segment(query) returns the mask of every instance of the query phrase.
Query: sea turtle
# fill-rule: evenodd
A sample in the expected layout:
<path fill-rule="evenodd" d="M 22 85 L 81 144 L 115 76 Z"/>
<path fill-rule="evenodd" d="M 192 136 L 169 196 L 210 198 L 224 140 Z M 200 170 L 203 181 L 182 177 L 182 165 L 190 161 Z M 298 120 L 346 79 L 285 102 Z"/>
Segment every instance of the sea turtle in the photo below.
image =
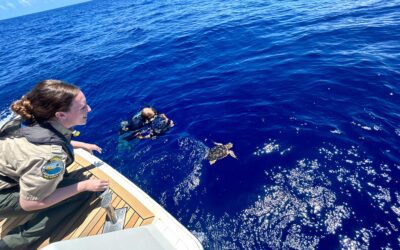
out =
<path fill-rule="evenodd" d="M 233 151 L 229 149 L 233 148 L 233 144 L 231 143 L 223 144 L 214 142 L 215 146 L 210 149 L 207 155 L 206 159 L 209 160 L 210 165 L 213 165 L 216 161 L 225 157 L 229 154 L 230 155 L 234 158 L 237 159 L 237 158 Z"/>

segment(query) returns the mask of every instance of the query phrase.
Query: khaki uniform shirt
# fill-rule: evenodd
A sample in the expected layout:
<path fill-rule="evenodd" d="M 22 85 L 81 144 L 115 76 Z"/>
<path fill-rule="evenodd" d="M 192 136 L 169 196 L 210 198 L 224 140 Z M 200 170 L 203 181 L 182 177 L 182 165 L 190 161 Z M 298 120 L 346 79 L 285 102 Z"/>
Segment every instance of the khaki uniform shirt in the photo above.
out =
<path fill-rule="evenodd" d="M 26 200 L 42 200 L 52 194 L 63 177 L 67 157 L 67 153 L 58 145 L 37 145 L 30 143 L 26 138 L 7 138 L 0 141 L 0 174 L 15 180 L 16 184 L 10 184 L 0 180 L 0 190 L 14 186 L 19 184 L 20 188 L 20 196 Z M 53 127 L 64 135 L 69 141 L 71 138 L 71 130 L 66 129 L 56 122 L 50 122 Z"/>

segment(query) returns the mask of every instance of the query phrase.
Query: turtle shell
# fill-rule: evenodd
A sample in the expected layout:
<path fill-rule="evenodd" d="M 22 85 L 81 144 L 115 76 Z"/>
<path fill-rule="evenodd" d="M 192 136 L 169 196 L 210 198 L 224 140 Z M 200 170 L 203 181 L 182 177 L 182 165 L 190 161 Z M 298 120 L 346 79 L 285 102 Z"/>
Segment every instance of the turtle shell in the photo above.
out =
<path fill-rule="evenodd" d="M 213 160 L 217 160 L 226 157 L 228 154 L 228 149 L 223 145 L 217 145 L 210 149 L 210 150 L 207 156 L 207 159 L 211 161 Z"/>

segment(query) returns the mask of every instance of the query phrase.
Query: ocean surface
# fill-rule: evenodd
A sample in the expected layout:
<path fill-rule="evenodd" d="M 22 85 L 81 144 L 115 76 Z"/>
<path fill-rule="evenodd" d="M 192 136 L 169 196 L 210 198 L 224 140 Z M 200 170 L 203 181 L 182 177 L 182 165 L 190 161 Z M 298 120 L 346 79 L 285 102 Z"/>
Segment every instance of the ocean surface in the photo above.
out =
<path fill-rule="evenodd" d="M 86 126 L 80 127 L 80 140 L 95 143 L 104 149 L 100 157 L 142 188 L 161 204 L 196 236 L 207 249 L 400 249 L 400 1 L 366 0 L 355 1 L 347 0 L 258 0 L 226 1 L 222 0 L 110 1 L 101 0 L 16 18 L 0 21 L 0 106 L 1 120 L 10 115 L 9 104 L 19 98 L 39 81 L 51 78 L 60 79 L 77 84 L 82 88 L 93 110 Z M 176 124 L 168 133 L 154 140 L 125 142 L 118 136 L 119 123 L 129 118 L 145 105 L 152 105 L 168 115 Z M 226 157 L 211 166 L 204 158 L 213 142 L 225 143 L 232 142 L 237 159 Z"/>

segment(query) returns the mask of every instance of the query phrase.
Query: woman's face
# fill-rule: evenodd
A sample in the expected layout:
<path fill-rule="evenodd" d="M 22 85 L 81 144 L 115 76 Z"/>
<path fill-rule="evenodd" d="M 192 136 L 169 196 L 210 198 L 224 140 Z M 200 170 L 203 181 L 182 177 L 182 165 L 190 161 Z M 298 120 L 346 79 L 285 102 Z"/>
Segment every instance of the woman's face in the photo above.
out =
<path fill-rule="evenodd" d="M 85 125 L 87 121 L 87 116 L 88 114 L 91 110 L 90 106 L 87 104 L 86 99 L 82 91 L 80 91 L 76 97 L 74 99 L 71 104 L 70 109 L 68 112 L 60 112 L 58 113 L 63 113 L 63 115 L 59 117 L 59 121 L 64 127 L 69 128 L 73 127 L 77 125 Z"/>

